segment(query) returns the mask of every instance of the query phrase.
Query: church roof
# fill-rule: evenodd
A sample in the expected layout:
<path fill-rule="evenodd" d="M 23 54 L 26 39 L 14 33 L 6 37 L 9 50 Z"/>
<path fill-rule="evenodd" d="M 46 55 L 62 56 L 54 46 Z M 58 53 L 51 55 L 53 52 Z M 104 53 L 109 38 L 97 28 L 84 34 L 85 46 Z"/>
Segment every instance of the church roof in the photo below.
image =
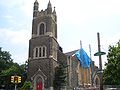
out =
<path fill-rule="evenodd" d="M 70 56 L 74 55 L 79 49 L 65 53 L 65 55 Z"/>

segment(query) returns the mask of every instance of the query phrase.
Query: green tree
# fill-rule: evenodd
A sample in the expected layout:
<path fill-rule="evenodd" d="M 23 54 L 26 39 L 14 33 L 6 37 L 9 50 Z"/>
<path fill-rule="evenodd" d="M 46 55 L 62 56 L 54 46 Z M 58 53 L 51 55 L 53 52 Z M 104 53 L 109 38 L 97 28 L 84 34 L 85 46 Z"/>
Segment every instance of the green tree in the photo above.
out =
<path fill-rule="evenodd" d="M 12 66 L 13 62 L 13 59 L 11 59 L 11 54 L 10 53 L 6 51 L 2 51 L 1 46 L 0 49 L 0 72 L 3 70 L 7 69 Z"/>
<path fill-rule="evenodd" d="M 32 85 L 30 81 L 25 81 L 22 87 L 21 86 L 21 90 L 30 90 L 30 89 Z"/>
<path fill-rule="evenodd" d="M 67 81 L 66 76 L 67 78 L 67 73 L 66 72 L 67 66 L 64 62 L 60 62 L 58 67 L 56 67 L 55 72 L 54 84 L 54 88 L 58 90 L 63 86 L 66 86 L 66 81 L 67 83 L 66 79 Z"/>
<path fill-rule="evenodd" d="M 8 88 L 15 86 L 11 83 L 11 76 L 18 75 L 20 75 L 20 70 L 18 65 L 14 65 L 9 68 L 5 70 L 2 70 L 2 72 L 0 74 L 1 81 L 1 85 L 5 85 L 7 89 Z"/>
<path fill-rule="evenodd" d="M 10 53 L 6 51 L 2 51 L 0 47 L 0 85 L 5 85 L 5 87 L 10 89 L 11 88 L 15 86 L 13 85 L 15 84 L 11 83 L 11 76 L 18 75 L 22 77 L 22 82 L 17 86 L 20 87 L 21 87 L 25 81 L 27 77 L 26 70 L 25 71 L 26 65 L 24 64 L 20 65 L 16 63 L 13 62 L 13 59 L 11 59 L 11 54 Z"/>
<path fill-rule="evenodd" d="M 109 48 L 107 58 L 108 61 L 105 65 L 106 67 L 104 71 L 103 78 L 103 83 L 106 85 L 120 85 L 120 40 L 116 45 L 112 46 L 109 46 Z"/>

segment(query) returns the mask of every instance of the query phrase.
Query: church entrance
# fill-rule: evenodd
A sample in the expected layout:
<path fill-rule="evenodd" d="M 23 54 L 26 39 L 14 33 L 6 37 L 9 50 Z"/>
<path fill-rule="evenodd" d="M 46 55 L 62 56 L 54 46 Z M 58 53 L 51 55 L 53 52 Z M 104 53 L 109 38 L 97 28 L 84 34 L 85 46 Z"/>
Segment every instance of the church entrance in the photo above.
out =
<path fill-rule="evenodd" d="M 36 90 L 42 90 L 43 86 L 42 78 L 40 77 L 39 76 L 36 80 Z"/>
<path fill-rule="evenodd" d="M 42 82 L 40 82 L 36 84 L 37 86 L 36 85 L 36 90 L 42 90 L 42 86 L 43 86 Z"/>

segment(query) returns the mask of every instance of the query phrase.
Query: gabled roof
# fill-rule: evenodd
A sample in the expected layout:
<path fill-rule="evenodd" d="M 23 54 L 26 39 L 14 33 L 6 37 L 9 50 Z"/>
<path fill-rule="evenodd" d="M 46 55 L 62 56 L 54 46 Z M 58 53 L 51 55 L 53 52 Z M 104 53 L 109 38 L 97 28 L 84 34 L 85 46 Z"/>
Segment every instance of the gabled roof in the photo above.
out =
<path fill-rule="evenodd" d="M 70 56 L 74 55 L 79 49 L 65 53 L 65 55 Z"/>
<path fill-rule="evenodd" d="M 42 72 L 40 68 L 39 68 L 37 72 L 31 77 L 32 79 L 35 78 L 36 75 L 40 74 L 46 79 L 47 78 L 45 74 Z"/>

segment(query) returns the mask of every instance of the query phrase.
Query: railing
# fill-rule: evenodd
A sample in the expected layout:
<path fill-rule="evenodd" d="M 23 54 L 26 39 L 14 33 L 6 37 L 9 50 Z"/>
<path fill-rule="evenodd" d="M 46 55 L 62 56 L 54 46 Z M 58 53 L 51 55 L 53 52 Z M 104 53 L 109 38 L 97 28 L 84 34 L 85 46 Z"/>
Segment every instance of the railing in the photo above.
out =
<path fill-rule="evenodd" d="M 74 90 L 100 90 L 100 88 L 98 87 L 91 87 L 87 88 L 77 88 Z"/>
<path fill-rule="evenodd" d="M 106 90 L 120 90 L 120 85 L 103 85 L 103 89 Z"/>

